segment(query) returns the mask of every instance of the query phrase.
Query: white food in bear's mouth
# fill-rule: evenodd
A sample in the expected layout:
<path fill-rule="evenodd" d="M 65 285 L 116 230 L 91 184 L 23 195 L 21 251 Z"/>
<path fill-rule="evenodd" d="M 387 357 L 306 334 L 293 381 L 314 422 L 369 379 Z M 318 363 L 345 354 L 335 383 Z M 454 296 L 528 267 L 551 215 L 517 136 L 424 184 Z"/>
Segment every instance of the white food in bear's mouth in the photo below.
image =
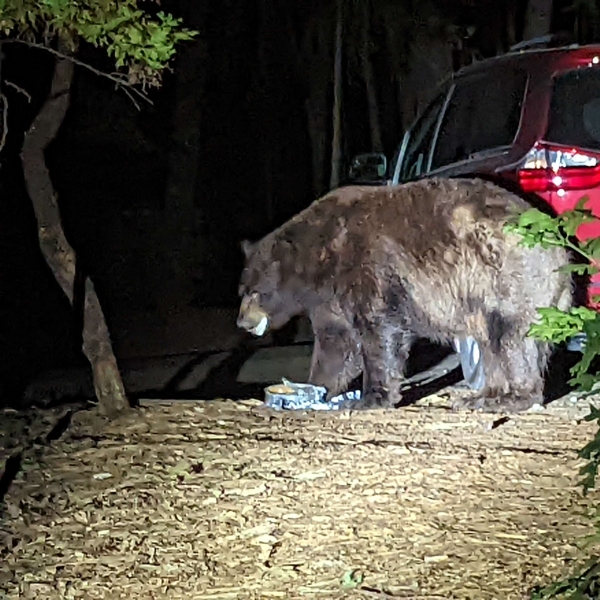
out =
<path fill-rule="evenodd" d="M 253 330 L 253 333 L 257 336 L 263 336 L 266 331 L 268 324 L 268 319 L 265 315 L 256 326 Z"/>

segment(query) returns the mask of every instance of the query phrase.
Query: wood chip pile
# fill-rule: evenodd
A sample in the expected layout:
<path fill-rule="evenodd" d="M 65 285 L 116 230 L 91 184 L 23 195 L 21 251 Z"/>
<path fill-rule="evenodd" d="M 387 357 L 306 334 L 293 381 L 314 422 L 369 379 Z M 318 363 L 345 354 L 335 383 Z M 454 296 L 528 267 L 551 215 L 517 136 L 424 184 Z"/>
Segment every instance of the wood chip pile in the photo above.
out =
<path fill-rule="evenodd" d="M 441 402 L 392 411 L 355 413 L 279 413 L 264 408 L 260 402 L 215 401 L 206 403 L 166 403 L 146 405 L 114 423 L 103 421 L 92 411 L 77 412 L 63 437 L 25 456 L 22 471 L 8 491 L 0 528 L 0 596 L 9 599 L 205 599 L 297 598 L 526 599 L 528 588 L 571 572 L 586 556 L 574 543 L 593 528 L 580 514 L 599 500 L 595 492 L 584 498 L 577 484 L 580 461 L 575 453 L 594 435 L 597 426 L 551 411 L 509 417 L 450 411 Z M 363 580 L 354 590 L 343 584 Z"/>

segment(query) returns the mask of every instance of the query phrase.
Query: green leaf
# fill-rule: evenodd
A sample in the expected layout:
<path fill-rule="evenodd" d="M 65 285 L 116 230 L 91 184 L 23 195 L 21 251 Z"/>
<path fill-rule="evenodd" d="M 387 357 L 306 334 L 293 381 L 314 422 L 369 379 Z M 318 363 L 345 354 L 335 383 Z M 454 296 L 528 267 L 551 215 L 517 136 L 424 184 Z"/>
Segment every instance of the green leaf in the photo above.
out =
<path fill-rule="evenodd" d="M 574 236 L 581 225 L 585 223 L 593 222 L 597 220 L 591 213 L 579 211 L 570 211 L 565 214 L 564 212 L 559 221 L 568 236 Z"/>
<path fill-rule="evenodd" d="M 527 210 L 520 214 L 518 221 L 518 225 L 521 227 L 525 227 L 536 224 L 545 223 L 549 220 L 553 218 L 536 208 L 532 208 Z"/>
<path fill-rule="evenodd" d="M 145 12 L 138 6 L 138 0 L 88 0 L 84 1 L 62 0 L 0 0 L 0 29 L 6 37 L 33 39 L 42 44 L 52 44 L 58 36 L 66 41 L 78 37 L 97 47 L 102 47 L 110 57 L 114 58 L 116 67 L 120 68 L 143 84 L 156 85 L 160 84 L 160 74 L 168 65 L 180 44 L 196 37 L 198 32 L 182 27 L 183 21 L 161 11 L 155 16 Z"/>
<path fill-rule="evenodd" d="M 590 404 L 590 413 L 584 417 L 585 422 L 586 421 L 591 421 L 595 420 L 600 421 L 600 409 L 596 408 L 591 402 Z"/>
<path fill-rule="evenodd" d="M 590 199 L 588 195 L 586 195 L 581 198 L 578 201 L 575 207 L 576 212 L 577 211 L 581 211 L 586 210 L 585 206 L 589 201 Z"/>
<path fill-rule="evenodd" d="M 600 316 L 597 312 L 586 307 L 575 307 L 566 312 L 554 307 L 544 307 L 536 309 L 540 317 L 539 320 L 531 325 L 529 331 L 530 336 L 543 341 L 550 341 L 556 343 L 562 343 L 577 334 L 585 331 L 587 335 L 586 323 L 597 321 L 600 323 Z"/>
<path fill-rule="evenodd" d="M 575 273 L 579 275 L 583 275 L 588 273 L 592 274 L 598 271 L 598 269 L 592 265 L 588 264 L 569 264 L 561 266 L 558 270 L 560 272 L 571 273 Z"/>
<path fill-rule="evenodd" d="M 592 238 L 580 244 L 583 250 L 592 257 L 600 259 L 600 238 Z"/>
<path fill-rule="evenodd" d="M 347 570 L 344 574 L 341 580 L 341 584 L 342 588 L 347 589 L 353 589 L 359 586 L 363 582 L 364 578 L 363 574 L 357 570 Z"/>

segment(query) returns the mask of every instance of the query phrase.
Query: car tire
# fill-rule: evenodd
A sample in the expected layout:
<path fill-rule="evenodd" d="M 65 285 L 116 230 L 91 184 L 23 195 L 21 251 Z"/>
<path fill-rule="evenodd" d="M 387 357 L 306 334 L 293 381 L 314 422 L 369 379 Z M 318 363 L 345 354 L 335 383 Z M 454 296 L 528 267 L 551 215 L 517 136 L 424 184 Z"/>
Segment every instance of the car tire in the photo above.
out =
<path fill-rule="evenodd" d="M 466 338 L 455 340 L 455 347 L 460 358 L 461 366 L 465 383 L 470 389 L 477 390 L 481 390 L 485 385 L 485 376 L 483 360 L 479 346 L 476 340 L 470 336 Z"/>

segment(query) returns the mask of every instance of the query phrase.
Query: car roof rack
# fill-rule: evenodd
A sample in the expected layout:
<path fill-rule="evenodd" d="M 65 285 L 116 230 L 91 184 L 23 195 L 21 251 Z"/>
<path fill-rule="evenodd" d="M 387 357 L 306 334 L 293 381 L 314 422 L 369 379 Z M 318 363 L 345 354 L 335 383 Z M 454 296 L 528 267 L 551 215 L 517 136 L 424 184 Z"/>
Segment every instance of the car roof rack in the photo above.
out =
<path fill-rule="evenodd" d="M 580 44 L 573 43 L 572 33 L 568 32 L 557 32 L 521 41 L 509 48 L 509 53 L 538 48 L 555 48 L 563 46 L 576 47 Z"/>

